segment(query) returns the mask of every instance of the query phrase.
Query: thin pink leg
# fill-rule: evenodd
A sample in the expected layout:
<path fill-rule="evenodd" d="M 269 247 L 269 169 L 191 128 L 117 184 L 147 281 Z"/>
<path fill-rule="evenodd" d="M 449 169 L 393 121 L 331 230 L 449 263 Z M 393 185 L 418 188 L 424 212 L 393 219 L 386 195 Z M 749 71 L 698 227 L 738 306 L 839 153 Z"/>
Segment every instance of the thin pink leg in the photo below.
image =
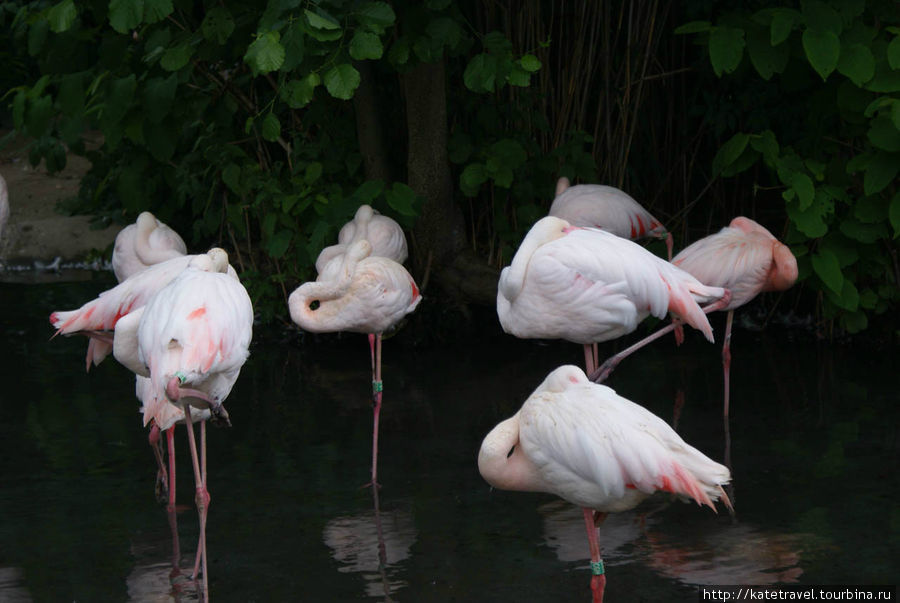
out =
<path fill-rule="evenodd" d="M 594 371 L 596 367 L 594 363 L 594 358 L 592 349 L 590 344 L 583 344 L 585 360 L 586 373 L 590 375 Z"/>
<path fill-rule="evenodd" d="M 176 465 L 175 454 L 174 435 L 175 425 L 166 430 L 169 465 L 168 509 L 174 513 L 176 500 Z"/>
<path fill-rule="evenodd" d="M 155 486 L 155 492 L 157 499 L 161 502 L 165 500 L 167 496 L 168 482 L 169 478 L 166 469 L 160 442 L 160 430 L 157 424 L 154 422 L 148 435 L 148 441 L 154 454 L 157 463 L 158 469 Z"/>
<path fill-rule="evenodd" d="M 377 464 L 378 442 L 380 412 L 382 400 L 383 384 L 381 378 L 382 337 L 380 333 L 375 336 L 375 370 L 373 378 L 373 434 L 371 484 L 373 488 L 378 488 L 377 475 Z"/>
<path fill-rule="evenodd" d="M 592 574 L 591 583 L 592 599 L 593 603 L 602 603 L 606 581 L 605 572 L 601 558 L 597 534 L 597 528 L 594 516 L 594 510 L 587 508 L 583 508 L 584 517 L 589 544 L 591 557 L 591 568 Z M 597 514 L 601 522 L 605 519 L 606 514 Z"/>
<path fill-rule="evenodd" d="M 373 382 L 375 379 L 375 368 L 376 360 L 375 345 L 376 335 L 373 333 L 368 334 L 368 338 L 370 349 L 370 358 L 371 362 L 372 374 Z"/>
<path fill-rule="evenodd" d="M 726 328 L 722 352 L 722 356 L 724 379 L 724 416 L 726 420 L 729 415 L 730 381 L 730 372 L 731 358 L 730 345 L 733 317 L 733 310 L 729 310 L 726 321 Z"/>
<path fill-rule="evenodd" d="M 189 442 L 192 458 L 196 487 L 195 501 L 198 508 L 199 517 L 200 537 L 198 547 L 198 553 L 203 564 L 202 581 L 202 589 L 204 600 L 208 601 L 208 581 L 206 556 L 206 518 L 210 497 L 206 487 L 203 472 L 198 455 L 197 448 L 190 411 L 189 403 L 185 402 L 182 405 L 184 410 Z M 198 577 L 199 563 L 195 562 L 194 572 L 192 577 L 195 581 Z M 205 433 L 201 423 L 201 432 L 204 436 L 203 442 L 205 445 Z"/>
<path fill-rule="evenodd" d="M 604 381 L 623 359 L 646 345 L 672 331 L 676 328 L 677 324 L 673 322 L 606 360 L 600 367 L 588 375 L 589 379 L 595 382 L 600 383 Z M 707 314 L 727 306 L 731 299 L 731 293 L 725 289 L 725 295 L 718 300 L 704 307 L 703 312 Z"/>

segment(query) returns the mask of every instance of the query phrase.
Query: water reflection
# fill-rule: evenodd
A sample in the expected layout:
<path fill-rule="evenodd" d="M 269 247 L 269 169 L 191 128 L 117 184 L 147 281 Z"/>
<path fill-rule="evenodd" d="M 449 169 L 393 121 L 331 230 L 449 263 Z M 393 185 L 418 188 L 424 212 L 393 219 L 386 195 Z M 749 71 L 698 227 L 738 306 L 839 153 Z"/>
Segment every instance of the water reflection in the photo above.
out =
<path fill-rule="evenodd" d="M 544 542 L 553 549 L 558 559 L 564 562 L 582 561 L 586 562 L 579 569 L 589 569 L 590 554 L 582 509 L 565 501 L 556 501 L 540 506 L 538 511 L 542 517 Z M 610 513 L 599 527 L 599 542 L 605 566 L 614 566 L 629 562 L 633 555 L 628 546 L 642 537 L 642 519 L 632 511 L 621 513 Z"/>
<path fill-rule="evenodd" d="M 16 567 L 0 567 L 0 601 L 7 603 L 31 603 L 32 597 L 28 589 L 25 585 L 24 574 L 22 568 Z"/>
<path fill-rule="evenodd" d="M 411 512 L 403 508 L 395 507 L 388 510 L 383 509 L 367 511 L 355 515 L 338 517 L 329 521 L 323 531 L 323 540 L 331 550 L 332 558 L 339 563 L 338 572 L 360 574 L 365 582 L 365 594 L 370 597 L 386 596 L 389 601 L 391 596 L 409 583 L 400 575 L 404 572 L 402 562 L 410 558 L 410 550 L 416 541 L 417 533 Z"/>

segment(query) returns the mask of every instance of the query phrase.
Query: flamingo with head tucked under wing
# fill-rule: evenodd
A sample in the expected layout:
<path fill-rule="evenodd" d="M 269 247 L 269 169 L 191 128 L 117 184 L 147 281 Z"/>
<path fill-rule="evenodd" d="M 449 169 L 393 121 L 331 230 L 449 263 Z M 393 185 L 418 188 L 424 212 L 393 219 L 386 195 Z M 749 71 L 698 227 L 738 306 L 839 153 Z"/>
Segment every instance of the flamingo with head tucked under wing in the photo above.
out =
<path fill-rule="evenodd" d="M 113 269 L 118 281 L 121 282 L 133 274 L 155 264 L 180 256 L 186 255 L 187 249 L 184 240 L 170 227 L 156 219 L 152 213 L 145 211 L 140 214 L 135 223 L 123 228 L 116 237 L 112 258 Z"/>
<path fill-rule="evenodd" d="M 498 424 L 484 439 L 478 455 L 478 470 L 488 483 L 499 489 L 552 493 L 582 508 L 590 547 L 592 574 L 591 586 L 595 603 L 601 602 L 606 581 L 597 538 L 596 520 L 605 518 L 607 513 L 629 510 L 656 491 L 669 492 L 715 509 L 713 502 L 720 498 L 729 509 L 731 505 L 721 486 L 730 480 L 729 470 L 686 443 L 668 424 L 642 407 L 618 395 L 609 387 L 592 383 L 581 369 L 570 365 L 554 369 L 531 395 L 516 414 Z"/>
<path fill-rule="evenodd" d="M 332 260 L 330 268 L 319 275 L 319 280 L 301 285 L 290 295 L 288 303 L 292 320 L 305 330 L 318 333 L 344 331 L 368 333 L 372 362 L 374 411 L 372 477 L 371 485 L 377 488 L 377 467 L 378 429 L 383 387 L 381 377 L 381 357 L 382 335 L 415 309 L 422 299 L 415 281 L 402 265 L 388 258 L 372 256 L 372 245 L 364 239 L 353 243 L 342 256 Z"/>
<path fill-rule="evenodd" d="M 662 224 L 634 199 L 622 190 L 607 185 L 587 184 L 571 186 L 568 178 L 562 177 L 557 182 L 556 195 L 548 214 L 567 220 L 573 225 L 598 228 L 630 240 L 637 240 L 648 237 L 652 237 L 665 240 L 668 252 L 668 258 L 672 259 L 672 236 Z"/>
<path fill-rule="evenodd" d="M 766 229 L 755 221 L 745 217 L 737 217 L 725 228 L 690 245 L 674 257 L 672 263 L 705 283 L 726 288 L 733 293 L 730 302 L 722 308 L 728 310 L 722 354 L 724 378 L 724 417 L 729 415 L 729 377 L 731 360 L 730 343 L 734 309 L 744 305 L 763 291 L 782 291 L 791 287 L 798 278 L 798 267 L 796 259 L 788 247 L 780 242 Z M 676 338 L 681 341 L 681 331 L 676 329 Z"/>
<path fill-rule="evenodd" d="M 686 272 L 661 259 L 635 243 L 598 229 L 575 227 L 560 218 L 548 216 L 535 223 L 519 247 L 510 265 L 501 272 L 498 289 L 497 312 L 504 331 L 521 338 L 559 338 L 584 345 L 588 374 L 595 372 L 597 362 L 590 344 L 609 340 L 634 331 L 642 320 L 651 314 L 660 318 L 670 312 L 700 331 L 712 342 L 712 329 L 698 302 L 722 302 L 729 296 L 725 289 L 707 286 Z M 604 377 L 625 354 L 607 360 Z"/>
<path fill-rule="evenodd" d="M 357 210 L 353 219 L 345 224 L 338 233 L 338 244 L 324 248 L 320 253 L 315 264 L 318 275 L 322 273 L 330 261 L 347 252 L 351 245 L 360 240 L 367 240 L 372 246 L 371 256 L 385 257 L 401 264 L 406 260 L 408 253 L 406 238 L 400 225 L 392 219 L 381 214 L 368 205 L 362 205 Z"/>

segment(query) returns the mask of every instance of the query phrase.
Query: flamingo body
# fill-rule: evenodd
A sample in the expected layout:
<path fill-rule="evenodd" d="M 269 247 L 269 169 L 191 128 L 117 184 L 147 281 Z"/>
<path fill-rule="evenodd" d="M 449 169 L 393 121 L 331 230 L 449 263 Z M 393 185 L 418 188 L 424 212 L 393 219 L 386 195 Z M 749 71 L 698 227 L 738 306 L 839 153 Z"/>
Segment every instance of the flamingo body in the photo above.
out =
<path fill-rule="evenodd" d="M 497 310 L 504 331 L 522 338 L 559 338 L 583 344 L 609 340 L 634 331 L 639 322 L 650 314 L 662 318 L 668 311 L 682 318 L 712 341 L 712 329 L 697 302 L 720 298 L 725 292 L 720 288 L 706 286 L 692 276 L 631 242 L 602 230 L 573 227 L 566 221 L 555 217 L 545 217 L 536 223 L 526 236 L 510 265 L 502 271 L 498 287 Z"/>
<path fill-rule="evenodd" d="M 119 282 L 152 265 L 186 254 L 187 248 L 182 238 L 172 229 L 158 220 L 149 212 L 143 212 L 138 217 L 135 223 L 127 226 L 119 232 L 116 238 L 112 258 L 113 270 Z"/>
<path fill-rule="evenodd" d="M 149 267 L 133 275 L 115 287 L 104 292 L 97 298 L 72 311 L 53 312 L 50 317 L 50 321 L 57 329 L 57 333 L 68 334 L 80 331 L 101 331 L 114 329 L 120 318 L 144 306 L 164 287 L 184 271 L 190 268 L 202 271 L 221 272 L 229 270 L 227 254 L 221 249 L 215 248 L 204 254 L 179 256 Z M 229 278 L 237 278 L 229 274 Z"/>
<path fill-rule="evenodd" d="M 670 492 L 714 508 L 713 501 L 724 495 L 720 487 L 731 479 L 729 470 L 686 443 L 668 424 L 642 407 L 618 395 L 611 388 L 590 382 L 582 369 L 567 364 L 552 371 L 514 416 L 498 424 L 484 439 L 478 457 L 479 470 L 487 482 L 500 489 L 549 492 L 579 506 L 603 512 L 617 512 L 632 508 L 656 491 Z"/>
<path fill-rule="evenodd" d="M 406 238 L 400 225 L 392 219 L 379 213 L 368 205 L 362 205 L 358 209 L 353 220 L 345 224 L 341 229 L 338 236 L 338 244 L 323 249 L 316 261 L 316 267 L 317 273 L 321 274 L 331 260 L 345 253 L 351 245 L 361 240 L 368 240 L 372 247 L 371 256 L 385 257 L 401 264 L 406 260 L 408 253 Z"/>
<path fill-rule="evenodd" d="M 320 280 L 303 284 L 289 296 L 289 309 L 293 321 L 305 330 L 313 332 L 331 332 L 344 331 L 368 333 L 383 333 L 416 308 L 421 300 L 421 295 L 411 275 L 397 262 L 387 258 L 371 256 L 372 245 L 366 240 L 360 240 L 350 246 L 344 256 L 332 260 L 331 267 L 320 275 Z"/>
<path fill-rule="evenodd" d="M 729 310 L 742 306 L 762 292 L 784 290 L 793 285 L 798 276 L 798 268 L 796 260 L 788 247 L 781 243 L 765 228 L 749 218 L 737 216 L 729 225 L 718 232 L 697 241 L 683 250 L 673 258 L 672 263 L 693 275 L 704 283 L 727 288 L 732 292 L 731 302 L 724 308 Z"/>
<path fill-rule="evenodd" d="M 635 200 L 622 190 L 606 185 L 587 184 L 570 186 L 567 178 L 561 178 L 557 185 L 557 195 L 551 205 L 549 214 L 566 220 L 575 226 L 599 228 L 623 238 L 635 240 L 647 237 L 665 238 L 669 233 L 662 224 Z"/>

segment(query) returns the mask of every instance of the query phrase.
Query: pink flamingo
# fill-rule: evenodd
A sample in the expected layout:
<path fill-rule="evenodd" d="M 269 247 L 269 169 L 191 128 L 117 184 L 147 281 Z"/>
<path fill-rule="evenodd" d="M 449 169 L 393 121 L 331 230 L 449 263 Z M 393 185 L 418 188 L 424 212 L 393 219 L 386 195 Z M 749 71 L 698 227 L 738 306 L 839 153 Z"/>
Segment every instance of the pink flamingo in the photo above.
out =
<path fill-rule="evenodd" d="M 137 374 L 148 378 L 147 390 L 143 392 L 145 426 L 151 419 L 162 425 L 172 426 L 177 416 L 171 411 L 177 404 L 186 423 L 196 486 L 195 500 L 199 513 L 200 536 L 193 573 L 194 581 L 202 572 L 202 592 L 208 601 L 208 568 L 206 544 L 206 523 L 210 498 L 207 485 L 205 420 L 200 421 L 200 452 L 199 456 L 193 428 L 194 414 L 230 424 L 223 402 L 229 394 L 249 353 L 249 346 L 252 336 L 253 310 L 249 295 L 239 281 L 227 274 L 225 265 L 218 270 L 208 271 L 190 267 L 168 283 L 141 308 L 121 318 L 115 326 L 114 353 L 117 360 Z"/>
<path fill-rule="evenodd" d="M 318 333 L 344 331 L 368 333 L 373 375 L 374 420 L 373 435 L 372 486 L 377 487 L 377 459 L 379 418 L 382 399 L 381 360 L 382 335 L 415 309 L 422 299 L 418 288 L 411 275 L 398 263 L 388 258 L 371 256 L 372 246 L 366 239 L 352 243 L 343 256 L 332 261 L 332 266 L 319 275 L 319 280 L 301 285 L 289 297 L 288 304 L 292 320 L 305 330 Z"/>
<path fill-rule="evenodd" d="M 602 522 L 608 513 L 629 510 L 657 491 L 669 492 L 715 509 L 713 501 L 720 499 L 730 510 L 731 504 L 721 486 L 730 480 L 729 470 L 689 445 L 665 422 L 642 407 L 618 395 L 609 387 L 592 383 L 581 369 L 567 364 L 552 371 L 512 417 L 501 422 L 484 438 L 478 457 L 479 471 L 488 483 L 499 489 L 552 493 L 582 508 L 590 547 L 592 573 L 591 586 L 594 603 L 601 603 L 606 581 L 597 538 L 597 521 Z"/>
<path fill-rule="evenodd" d="M 135 223 L 123 228 L 116 237 L 112 258 L 113 269 L 118 281 L 121 282 L 130 276 L 152 265 L 186 254 L 187 248 L 182 238 L 172 229 L 155 218 L 153 214 L 145 211 L 140 214 Z"/>
<path fill-rule="evenodd" d="M 548 215 L 558 217 L 566 220 L 575 226 L 593 227 L 605 230 L 625 239 L 634 240 L 650 237 L 665 239 L 668 252 L 667 258 L 672 259 L 672 236 L 662 224 L 635 200 L 622 190 L 606 185 L 587 184 L 571 186 L 568 178 L 562 177 L 557 181 L 556 194 Z"/>
<path fill-rule="evenodd" d="M 352 244 L 360 240 L 368 240 L 372 247 L 371 256 L 385 257 L 401 264 L 406 260 L 408 254 L 407 243 L 402 229 L 398 223 L 390 218 L 381 214 L 368 205 L 362 205 L 358 209 L 353 220 L 345 224 L 339 232 L 337 245 L 324 248 L 316 260 L 316 269 L 318 274 L 322 273 L 326 266 L 332 259 L 345 253 Z"/>
<path fill-rule="evenodd" d="M 796 259 L 788 247 L 780 242 L 763 226 L 746 217 L 737 217 L 725 228 L 692 244 L 676 255 L 671 262 L 705 283 L 726 288 L 733 293 L 730 302 L 721 309 L 728 309 L 722 354 L 724 378 L 724 417 L 729 416 L 729 377 L 731 360 L 730 343 L 734 309 L 744 305 L 763 291 L 784 291 L 794 284 L 798 276 L 798 268 Z M 676 337 L 680 343 L 682 336 L 680 329 L 676 328 Z"/>
<path fill-rule="evenodd" d="M 642 320 L 651 314 L 660 318 L 670 312 L 700 331 L 712 342 L 712 330 L 699 302 L 727 299 L 727 290 L 707 286 L 686 272 L 661 259 L 635 243 L 598 229 L 575 227 L 560 218 L 548 216 L 535 223 L 521 244 L 510 265 L 503 269 L 499 280 L 497 310 L 504 331 L 521 338 L 560 338 L 584 345 L 587 372 L 593 375 L 597 366 L 597 358 L 590 344 L 615 338 L 634 331 Z M 650 340 L 645 341 L 612 358 L 603 367 L 603 379 L 620 360 Z"/>

